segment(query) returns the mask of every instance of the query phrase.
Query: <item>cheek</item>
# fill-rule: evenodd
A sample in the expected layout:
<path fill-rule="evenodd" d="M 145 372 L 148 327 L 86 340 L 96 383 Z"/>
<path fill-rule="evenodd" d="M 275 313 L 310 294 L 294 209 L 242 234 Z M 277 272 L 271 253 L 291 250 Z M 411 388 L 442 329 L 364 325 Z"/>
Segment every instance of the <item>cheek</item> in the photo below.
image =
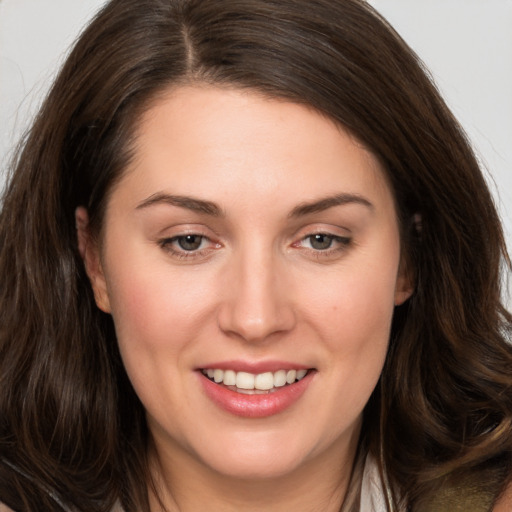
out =
<path fill-rule="evenodd" d="M 156 266 L 145 265 L 116 265 L 107 282 L 112 316 L 114 321 L 120 352 L 127 371 L 135 387 L 142 391 L 150 382 L 157 383 L 167 372 L 165 366 L 170 364 L 175 368 L 180 366 L 184 356 L 183 349 L 192 346 L 206 323 L 204 319 L 207 314 L 209 300 L 204 288 L 189 280 L 185 282 Z"/>
<path fill-rule="evenodd" d="M 315 288 L 310 285 L 309 289 L 316 289 L 315 293 L 311 295 L 308 309 L 310 315 L 315 317 L 319 322 L 324 321 L 326 327 L 338 333 L 341 339 L 353 340 L 356 345 L 365 340 L 373 333 L 378 338 L 389 331 L 394 308 L 395 289 L 397 266 L 391 258 L 389 262 L 373 262 L 363 261 L 359 264 L 349 266 L 341 272 L 324 281 L 323 286 L 317 281 Z M 386 343 L 388 337 L 384 335 Z"/>
<path fill-rule="evenodd" d="M 339 399 L 347 406 L 344 410 L 361 411 L 373 390 L 380 376 L 387 352 L 391 325 L 394 309 L 394 296 L 398 256 L 371 261 L 361 259 L 361 265 L 347 265 L 346 269 L 321 287 L 316 288 L 317 292 L 305 310 L 311 324 L 321 333 L 323 344 L 329 355 L 329 365 L 327 370 L 334 384 L 333 389 L 342 391 L 333 393 L 333 409 L 337 409 Z"/>
<path fill-rule="evenodd" d="M 393 294 L 385 290 L 380 290 L 373 286 L 364 286 L 359 282 L 359 286 L 339 299 L 337 310 L 333 315 L 333 321 L 329 338 L 329 347 L 339 364 L 344 366 L 344 370 L 339 374 L 349 382 L 349 388 L 360 386 L 364 389 L 369 386 L 371 387 L 363 393 L 370 393 L 378 379 L 387 354 L 391 324 L 394 309 Z M 357 392 L 352 396 L 358 396 Z"/>
<path fill-rule="evenodd" d="M 365 274 L 365 278 L 355 279 L 337 298 L 336 304 L 332 308 L 332 320 L 329 324 L 329 331 L 325 334 L 326 345 L 332 357 L 328 371 L 333 383 L 333 389 L 338 390 L 332 394 L 332 410 L 337 411 L 336 415 L 338 424 L 344 424 L 348 417 L 356 417 L 362 412 L 380 377 L 387 355 L 391 324 L 394 308 L 393 293 L 394 287 L 392 282 L 385 279 L 378 284 L 369 274 Z"/>
<path fill-rule="evenodd" d="M 111 312 L 114 322 L 120 354 L 127 374 L 137 394 L 147 410 L 151 413 L 158 415 L 160 411 L 167 411 L 172 403 L 172 410 L 179 409 L 182 405 L 180 398 L 183 393 L 182 385 L 183 369 L 186 365 L 186 349 L 194 344 L 194 338 L 200 321 L 192 315 L 194 301 L 197 308 L 197 301 L 182 292 L 181 287 L 170 284 L 167 278 L 154 270 L 150 271 L 144 266 L 145 270 L 124 273 L 122 268 L 116 267 L 116 275 L 111 275 L 108 284 Z"/>
<path fill-rule="evenodd" d="M 185 279 L 165 268 L 146 262 L 140 265 L 116 265 L 107 282 L 107 287 L 113 315 L 119 337 L 125 334 L 130 338 L 138 338 L 147 342 L 158 343 L 160 337 L 155 337 L 156 333 L 161 332 L 167 343 L 172 339 L 179 338 L 179 334 L 185 334 L 190 325 L 195 323 L 202 307 L 208 302 L 208 289 L 189 276 Z M 146 333 L 153 333 L 153 336 L 146 336 Z"/>

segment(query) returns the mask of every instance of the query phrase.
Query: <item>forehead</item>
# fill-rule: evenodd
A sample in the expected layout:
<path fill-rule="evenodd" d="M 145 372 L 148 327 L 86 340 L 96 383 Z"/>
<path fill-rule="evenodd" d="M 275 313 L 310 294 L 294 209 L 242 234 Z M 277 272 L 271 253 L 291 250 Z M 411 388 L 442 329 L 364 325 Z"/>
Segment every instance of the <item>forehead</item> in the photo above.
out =
<path fill-rule="evenodd" d="M 134 158 L 119 185 L 129 184 L 138 197 L 163 190 L 206 197 L 215 194 L 218 199 L 234 200 L 233 193 L 240 196 L 248 192 L 253 196 L 265 197 L 281 191 L 283 200 L 297 201 L 302 196 L 320 196 L 339 191 L 358 193 L 365 189 L 368 193 L 391 195 L 384 172 L 376 157 L 345 130 L 327 117 L 306 106 L 277 99 L 269 99 L 255 92 L 209 86 L 186 86 L 172 89 L 156 98 L 137 123 Z"/>

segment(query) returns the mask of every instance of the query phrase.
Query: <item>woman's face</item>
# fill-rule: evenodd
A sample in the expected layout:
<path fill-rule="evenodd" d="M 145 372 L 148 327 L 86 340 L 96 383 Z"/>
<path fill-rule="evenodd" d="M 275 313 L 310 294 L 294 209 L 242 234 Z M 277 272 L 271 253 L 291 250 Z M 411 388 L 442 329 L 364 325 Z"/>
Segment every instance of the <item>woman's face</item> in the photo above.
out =
<path fill-rule="evenodd" d="M 125 369 L 147 412 L 148 424 L 159 454 L 186 467 L 243 478 L 264 478 L 284 475 L 316 463 L 345 460 L 353 452 L 359 433 L 362 411 L 377 382 L 385 360 L 393 309 L 410 295 L 410 285 L 400 269 L 400 239 L 392 194 L 377 159 L 329 119 L 306 107 L 282 101 L 265 99 L 256 93 L 203 86 L 178 88 L 153 104 L 140 122 L 135 158 L 110 197 L 99 251 L 89 245 L 85 258 L 99 307 L 112 314 Z"/>

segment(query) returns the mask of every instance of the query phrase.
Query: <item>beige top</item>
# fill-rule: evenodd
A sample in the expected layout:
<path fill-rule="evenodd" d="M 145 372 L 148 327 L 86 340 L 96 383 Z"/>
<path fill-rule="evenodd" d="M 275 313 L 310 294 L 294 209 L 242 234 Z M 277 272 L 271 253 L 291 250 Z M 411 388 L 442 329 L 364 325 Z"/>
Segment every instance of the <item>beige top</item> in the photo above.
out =
<path fill-rule="evenodd" d="M 387 512 L 385 496 L 385 486 L 384 486 L 379 473 L 377 465 L 372 457 L 367 456 L 364 468 L 363 477 L 361 485 L 361 491 L 360 512 Z"/>

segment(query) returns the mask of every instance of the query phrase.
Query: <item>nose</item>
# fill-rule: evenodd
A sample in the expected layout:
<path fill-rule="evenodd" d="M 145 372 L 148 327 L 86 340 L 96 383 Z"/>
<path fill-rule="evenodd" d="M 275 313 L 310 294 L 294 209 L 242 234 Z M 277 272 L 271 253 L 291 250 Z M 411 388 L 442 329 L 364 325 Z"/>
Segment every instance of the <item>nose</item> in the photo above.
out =
<path fill-rule="evenodd" d="M 235 336 L 249 342 L 259 342 L 273 338 L 278 332 L 282 334 L 293 329 L 296 321 L 291 290 L 287 282 L 287 278 L 284 266 L 286 262 L 278 262 L 276 257 L 271 254 L 261 254 L 262 251 L 254 251 L 249 255 L 242 256 L 231 262 L 230 267 L 222 294 L 223 298 L 218 314 L 218 324 L 222 331 L 231 336 Z"/>

